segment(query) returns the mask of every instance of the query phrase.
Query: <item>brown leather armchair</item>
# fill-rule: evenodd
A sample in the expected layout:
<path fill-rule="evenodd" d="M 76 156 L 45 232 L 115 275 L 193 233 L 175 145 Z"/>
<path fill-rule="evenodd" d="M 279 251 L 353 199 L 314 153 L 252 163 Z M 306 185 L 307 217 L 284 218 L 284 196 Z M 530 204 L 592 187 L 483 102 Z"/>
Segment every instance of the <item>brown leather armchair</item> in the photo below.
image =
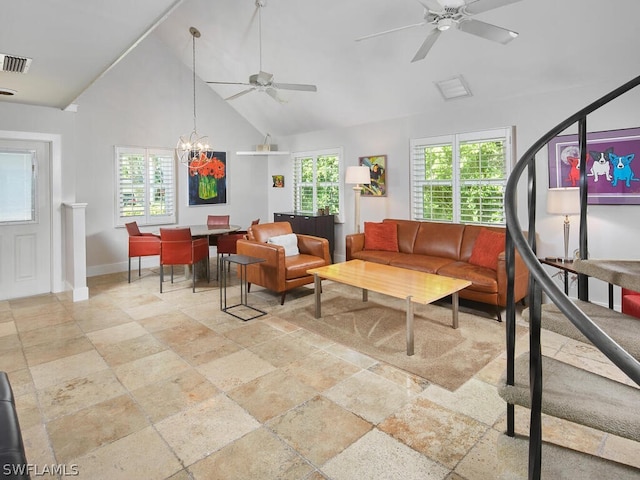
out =
<path fill-rule="evenodd" d="M 151 256 L 160 255 L 160 237 L 152 233 L 142 233 L 139 229 L 137 222 L 131 222 L 126 224 L 125 223 L 129 236 L 129 241 L 128 245 L 129 249 L 128 254 L 128 282 L 131 283 L 131 257 L 138 257 L 139 277 L 141 274 L 141 256 Z"/>
<path fill-rule="evenodd" d="M 306 272 L 309 269 L 331 264 L 328 239 L 308 235 L 296 234 L 299 254 L 295 255 L 285 256 L 285 248 L 280 245 L 267 243 L 270 238 L 293 233 L 290 222 L 276 222 L 253 225 L 248 229 L 247 239 L 239 239 L 236 244 L 237 253 L 243 255 L 265 259 L 265 262 L 247 266 L 247 279 L 248 285 L 255 284 L 281 294 L 281 305 L 285 302 L 286 291 L 314 282 L 314 277 Z"/>

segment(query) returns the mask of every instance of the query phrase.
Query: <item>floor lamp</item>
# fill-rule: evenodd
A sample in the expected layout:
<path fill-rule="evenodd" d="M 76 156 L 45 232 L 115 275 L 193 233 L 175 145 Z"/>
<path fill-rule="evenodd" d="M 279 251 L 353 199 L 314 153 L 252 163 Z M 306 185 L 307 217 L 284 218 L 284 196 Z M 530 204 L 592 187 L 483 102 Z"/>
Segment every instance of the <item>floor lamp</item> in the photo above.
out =
<path fill-rule="evenodd" d="M 354 189 L 355 203 L 355 232 L 360 234 L 360 200 L 362 188 L 361 184 L 370 184 L 370 169 L 366 166 L 349 166 L 346 171 L 345 180 L 345 184 L 354 184 L 353 191 Z"/>
<path fill-rule="evenodd" d="M 547 199 L 547 212 L 552 214 L 565 215 L 564 226 L 564 257 L 560 260 L 566 264 L 572 261 L 568 254 L 568 245 L 570 225 L 569 215 L 575 215 L 580 213 L 580 209 L 579 188 L 554 188 L 548 190 Z"/>

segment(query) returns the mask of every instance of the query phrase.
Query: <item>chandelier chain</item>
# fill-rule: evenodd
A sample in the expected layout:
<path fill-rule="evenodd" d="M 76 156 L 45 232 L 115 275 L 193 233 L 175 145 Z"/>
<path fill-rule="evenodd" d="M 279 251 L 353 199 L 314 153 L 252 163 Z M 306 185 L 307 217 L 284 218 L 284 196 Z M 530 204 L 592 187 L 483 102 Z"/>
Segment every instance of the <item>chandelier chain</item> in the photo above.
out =
<path fill-rule="evenodd" d="M 197 116 L 196 115 L 196 63 L 195 42 L 196 36 L 192 34 L 192 47 L 193 69 L 193 113 L 194 127 L 194 131 L 197 131 L 196 120 Z"/>

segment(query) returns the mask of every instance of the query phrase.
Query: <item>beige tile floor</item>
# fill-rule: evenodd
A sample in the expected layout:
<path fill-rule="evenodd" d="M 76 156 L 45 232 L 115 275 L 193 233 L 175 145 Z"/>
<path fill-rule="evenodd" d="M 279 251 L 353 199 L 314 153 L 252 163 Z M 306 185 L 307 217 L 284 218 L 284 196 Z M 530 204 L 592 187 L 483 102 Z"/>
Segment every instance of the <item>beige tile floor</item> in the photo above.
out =
<path fill-rule="evenodd" d="M 220 311 L 217 283 L 199 284 L 195 295 L 186 281 L 166 285 L 164 294 L 159 293 L 157 272 L 148 271 L 128 285 L 126 273 L 90 278 L 90 300 L 73 303 L 67 293 L 0 302 L 0 369 L 10 373 L 29 462 L 41 468 L 60 464 L 83 479 L 404 479 L 494 480 L 497 471 L 496 442 L 505 427 L 505 405 L 494 389 L 505 366 L 503 353 L 454 393 L 320 337 L 279 319 L 277 297 L 256 289 L 249 302 L 269 311 L 268 315 L 245 323 Z M 545 418 L 544 437 L 580 450 L 640 467 L 638 444 L 552 418 Z M 607 360 L 589 346 L 546 332 L 543 337 L 545 353 L 625 381 Z M 517 431 L 526 432 L 528 410 L 516 409 Z"/>

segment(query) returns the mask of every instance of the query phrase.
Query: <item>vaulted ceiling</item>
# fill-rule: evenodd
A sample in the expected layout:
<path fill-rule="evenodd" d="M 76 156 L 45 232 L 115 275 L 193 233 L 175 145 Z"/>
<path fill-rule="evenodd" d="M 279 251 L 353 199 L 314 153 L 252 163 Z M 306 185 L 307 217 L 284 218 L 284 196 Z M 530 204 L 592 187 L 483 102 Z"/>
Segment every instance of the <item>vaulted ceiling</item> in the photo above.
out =
<path fill-rule="evenodd" d="M 65 108 L 149 33 L 158 37 L 190 70 L 192 65 L 192 38 L 188 29 L 194 25 L 202 34 L 196 41 L 196 75 L 204 81 L 245 82 L 261 69 L 274 75 L 275 82 L 316 84 L 318 92 L 280 91 L 286 103 L 280 103 L 258 90 L 228 102 L 260 131 L 277 136 L 360 124 L 419 113 L 435 114 L 446 105 L 434 83 L 462 74 L 474 96 L 453 102 L 468 102 L 470 108 L 499 100 L 599 83 L 616 86 L 638 74 L 637 58 L 640 6 L 638 0 L 524 0 L 479 14 L 474 18 L 517 31 L 520 36 L 505 46 L 452 28 L 442 34 L 424 61 L 410 62 L 432 26 L 419 26 L 358 42 L 357 37 L 423 21 L 423 6 L 416 0 L 264 0 L 259 19 L 254 0 L 112 0 L 105 2 L 78 0 L 24 0 L 3 4 L 3 25 L 0 31 L 0 53 L 33 58 L 27 74 L 0 72 L 0 87 L 18 91 L 14 96 L 0 96 L 0 102 L 14 102 Z M 224 99 L 248 87 L 243 85 L 210 85 Z M 438 0 L 443 5 L 458 6 L 463 0 Z M 261 25 L 262 49 L 258 39 Z"/>

